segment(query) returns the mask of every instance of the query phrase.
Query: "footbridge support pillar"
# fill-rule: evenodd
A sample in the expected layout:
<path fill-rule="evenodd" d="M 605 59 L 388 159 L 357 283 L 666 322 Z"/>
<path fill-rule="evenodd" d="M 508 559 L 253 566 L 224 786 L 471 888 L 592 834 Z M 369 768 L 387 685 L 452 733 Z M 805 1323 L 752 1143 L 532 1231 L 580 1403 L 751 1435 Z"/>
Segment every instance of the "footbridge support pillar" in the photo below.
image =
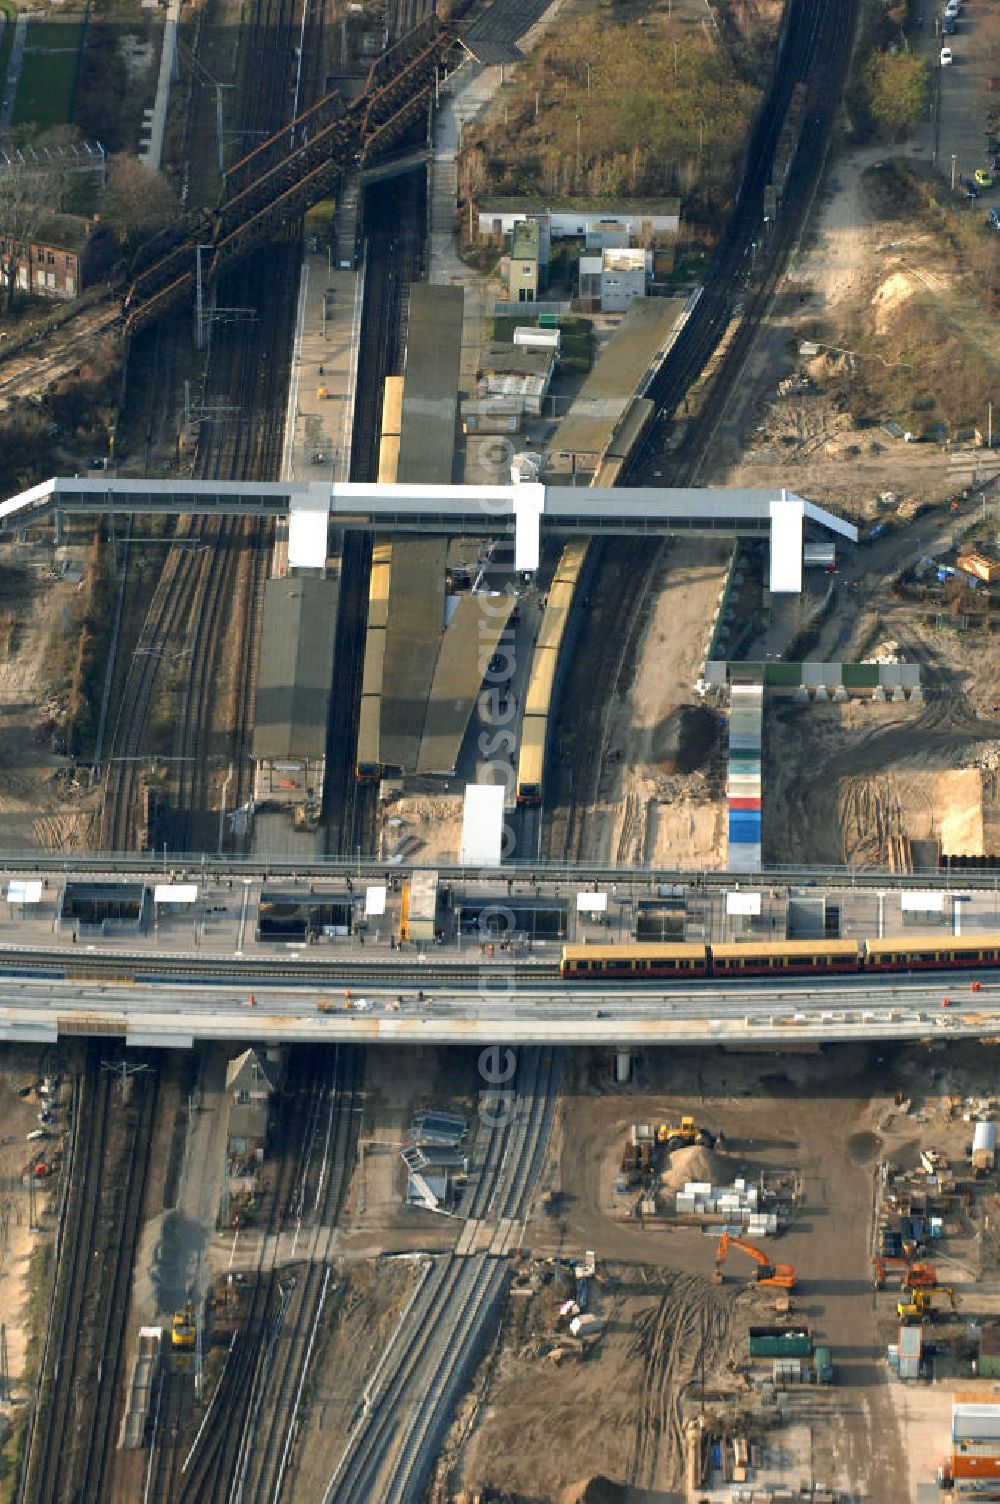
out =
<path fill-rule="evenodd" d="M 625 1048 L 620 1048 L 616 1051 L 615 1062 L 615 1080 L 617 1084 L 627 1084 L 631 1078 L 633 1064 L 636 1051 Z"/>

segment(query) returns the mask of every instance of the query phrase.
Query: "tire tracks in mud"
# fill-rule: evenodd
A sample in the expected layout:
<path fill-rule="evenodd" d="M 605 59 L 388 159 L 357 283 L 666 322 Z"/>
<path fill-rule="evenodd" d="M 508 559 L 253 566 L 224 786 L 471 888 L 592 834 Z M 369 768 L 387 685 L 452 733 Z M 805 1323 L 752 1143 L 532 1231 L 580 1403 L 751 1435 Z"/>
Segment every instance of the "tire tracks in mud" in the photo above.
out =
<path fill-rule="evenodd" d="M 676 1484 L 683 1477 L 684 1457 L 683 1402 L 685 1391 L 696 1381 L 701 1370 L 710 1375 L 718 1369 L 730 1338 L 731 1308 L 700 1276 L 681 1274 L 671 1276 L 656 1305 L 650 1307 L 636 1318 L 634 1336 L 629 1348 L 629 1357 L 641 1365 L 641 1387 L 629 1479 L 631 1486 L 649 1489 Z"/>

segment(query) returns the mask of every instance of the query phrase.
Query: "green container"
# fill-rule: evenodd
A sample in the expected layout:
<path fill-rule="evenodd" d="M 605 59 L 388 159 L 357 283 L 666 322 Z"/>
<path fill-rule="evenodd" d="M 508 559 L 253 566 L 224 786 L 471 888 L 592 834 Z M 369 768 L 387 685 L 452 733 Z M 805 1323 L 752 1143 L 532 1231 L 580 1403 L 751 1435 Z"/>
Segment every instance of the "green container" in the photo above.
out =
<path fill-rule="evenodd" d="M 842 667 L 842 681 L 846 689 L 875 689 L 879 683 L 879 664 L 849 664 L 845 663 Z"/>
<path fill-rule="evenodd" d="M 768 662 L 764 667 L 764 680 L 765 684 L 773 687 L 796 688 L 801 684 L 801 663 Z"/>
<path fill-rule="evenodd" d="M 538 324 L 539 328 L 554 329 L 558 327 L 558 317 L 555 313 L 543 312 L 538 317 Z"/>
<path fill-rule="evenodd" d="M 770 1358 L 809 1357 L 812 1353 L 812 1338 L 807 1328 L 751 1327 L 749 1331 L 749 1357 L 754 1358 Z"/>
<path fill-rule="evenodd" d="M 834 1379 L 834 1372 L 829 1348 L 823 1347 L 816 1347 L 813 1360 L 817 1382 L 822 1385 L 832 1384 Z"/>

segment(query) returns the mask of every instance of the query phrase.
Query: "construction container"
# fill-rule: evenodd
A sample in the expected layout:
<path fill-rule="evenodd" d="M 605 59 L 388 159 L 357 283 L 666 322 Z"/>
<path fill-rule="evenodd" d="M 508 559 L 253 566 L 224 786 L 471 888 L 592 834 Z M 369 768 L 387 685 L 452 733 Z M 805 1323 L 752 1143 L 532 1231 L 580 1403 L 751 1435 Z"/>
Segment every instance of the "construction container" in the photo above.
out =
<path fill-rule="evenodd" d="M 750 1358 L 772 1358 L 809 1357 L 812 1353 L 812 1339 L 808 1328 L 784 1328 L 769 1326 L 753 1326 L 749 1328 L 748 1349 Z"/>
<path fill-rule="evenodd" d="M 897 1347 L 898 1355 L 898 1372 L 900 1380 L 914 1380 L 920 1377 L 922 1357 L 922 1328 L 917 1325 L 900 1327 Z"/>
<path fill-rule="evenodd" d="M 803 568 L 820 567 L 828 569 L 834 569 L 836 561 L 836 552 L 835 545 L 831 543 L 804 543 L 803 548 Z"/>
<path fill-rule="evenodd" d="M 996 1123 L 985 1121 L 978 1121 L 975 1126 L 972 1151 L 972 1164 L 973 1172 L 980 1175 L 991 1172 L 995 1167 L 997 1128 Z"/>
<path fill-rule="evenodd" d="M 557 328 L 538 328 L 530 326 L 516 326 L 513 335 L 513 343 L 515 347 L 550 350 L 558 355 L 561 342 L 561 331 Z"/>
<path fill-rule="evenodd" d="M 819 1384 L 828 1385 L 833 1383 L 834 1375 L 830 1349 L 826 1347 L 817 1347 L 814 1352 L 813 1363 L 816 1380 Z"/>
<path fill-rule="evenodd" d="M 772 1367 L 772 1378 L 776 1385 L 798 1384 L 802 1382 L 802 1367 L 800 1361 L 794 1358 L 779 1358 L 774 1360 Z"/>
<path fill-rule="evenodd" d="M 960 556 L 957 562 L 959 568 L 965 573 L 989 585 L 1000 579 L 1000 562 L 993 560 L 978 552 L 972 551 Z"/>

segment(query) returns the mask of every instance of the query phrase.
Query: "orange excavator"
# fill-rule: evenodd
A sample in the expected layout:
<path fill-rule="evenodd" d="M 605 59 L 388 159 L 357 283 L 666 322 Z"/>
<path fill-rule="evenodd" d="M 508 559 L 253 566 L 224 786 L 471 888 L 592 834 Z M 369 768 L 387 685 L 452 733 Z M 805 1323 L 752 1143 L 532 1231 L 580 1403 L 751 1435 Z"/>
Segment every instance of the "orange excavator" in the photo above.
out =
<path fill-rule="evenodd" d="M 757 1266 L 754 1277 L 756 1283 L 775 1287 L 790 1291 L 795 1288 L 797 1276 L 794 1266 L 783 1264 L 772 1264 L 764 1252 L 747 1242 L 723 1232 L 719 1242 L 716 1257 L 716 1268 L 714 1278 L 716 1283 L 722 1283 L 722 1267 L 730 1248 L 735 1248 L 743 1252 L 755 1261 Z"/>
<path fill-rule="evenodd" d="M 932 1290 L 938 1287 L 938 1277 L 933 1265 L 923 1262 L 912 1262 L 904 1257 L 883 1255 L 873 1257 L 876 1289 L 884 1288 L 888 1266 L 899 1267 L 904 1269 L 900 1289 L 910 1291 L 919 1289 Z"/>

